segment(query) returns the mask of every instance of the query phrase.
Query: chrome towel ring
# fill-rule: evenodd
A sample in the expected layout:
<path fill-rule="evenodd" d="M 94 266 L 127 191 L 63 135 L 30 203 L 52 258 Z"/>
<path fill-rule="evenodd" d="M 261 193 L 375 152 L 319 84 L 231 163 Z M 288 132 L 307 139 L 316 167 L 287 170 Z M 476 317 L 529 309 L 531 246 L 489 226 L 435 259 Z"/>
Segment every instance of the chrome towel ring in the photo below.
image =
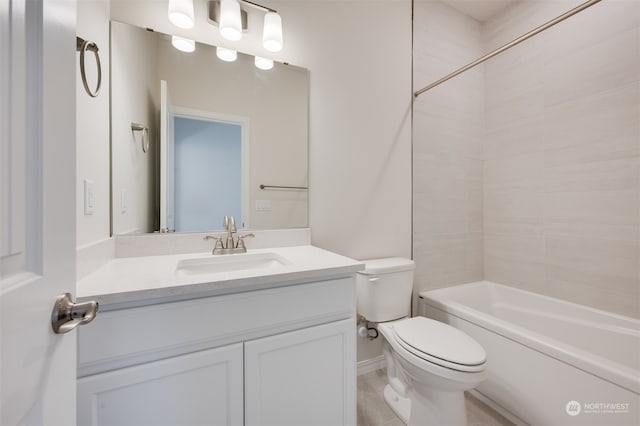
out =
<path fill-rule="evenodd" d="M 131 124 L 131 128 L 132 132 L 139 131 L 143 132 L 142 133 L 142 149 L 144 153 L 147 153 L 149 148 L 149 132 L 148 127 L 142 124 L 132 122 Z"/>
<path fill-rule="evenodd" d="M 80 67 L 82 82 L 87 93 L 92 97 L 96 97 L 100 91 L 102 75 L 100 58 L 98 51 L 99 49 L 96 43 L 76 37 L 76 51 L 80 51 Z M 88 84 L 85 69 L 85 53 L 88 51 L 94 52 L 97 66 L 97 81 L 95 90 L 92 91 Z"/>

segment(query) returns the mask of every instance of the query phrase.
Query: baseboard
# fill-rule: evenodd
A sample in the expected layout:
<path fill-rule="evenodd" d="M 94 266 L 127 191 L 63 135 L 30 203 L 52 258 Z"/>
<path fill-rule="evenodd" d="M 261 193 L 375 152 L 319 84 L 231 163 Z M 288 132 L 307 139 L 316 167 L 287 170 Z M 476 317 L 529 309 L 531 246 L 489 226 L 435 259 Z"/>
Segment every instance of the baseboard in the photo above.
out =
<path fill-rule="evenodd" d="M 369 373 L 386 367 L 385 361 L 383 355 L 376 356 L 377 357 L 357 362 L 357 376 Z"/>

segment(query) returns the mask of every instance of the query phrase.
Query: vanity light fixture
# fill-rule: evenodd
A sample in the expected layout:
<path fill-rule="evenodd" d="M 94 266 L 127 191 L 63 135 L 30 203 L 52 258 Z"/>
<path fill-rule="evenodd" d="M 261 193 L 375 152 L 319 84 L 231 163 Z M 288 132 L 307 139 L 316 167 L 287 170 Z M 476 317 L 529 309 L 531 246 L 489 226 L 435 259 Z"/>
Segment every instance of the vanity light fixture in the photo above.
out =
<path fill-rule="evenodd" d="M 262 38 L 263 42 L 263 47 L 270 52 L 277 52 L 283 49 L 283 39 L 282 20 L 277 11 L 268 7 L 257 4 L 247 0 L 214 0 L 208 2 L 208 20 L 211 24 L 219 26 L 221 35 L 226 39 L 234 41 L 240 40 L 242 36 L 242 32 L 248 30 L 247 19 L 247 12 L 241 9 L 240 4 L 259 9 L 265 12 Z"/>
<path fill-rule="evenodd" d="M 216 48 L 216 56 L 223 61 L 228 62 L 234 62 L 237 58 L 237 51 L 230 49 L 218 46 Z"/>
<path fill-rule="evenodd" d="M 177 49 L 183 52 L 190 53 L 195 51 L 195 41 L 193 40 L 173 35 L 172 34 L 171 39 L 172 45 Z"/>
<path fill-rule="evenodd" d="M 168 18 L 171 23 L 180 28 L 190 29 L 194 27 L 194 11 L 193 0 L 169 0 L 168 9 Z"/>
<path fill-rule="evenodd" d="M 282 22 L 280 15 L 274 11 L 270 11 L 265 14 L 263 32 L 263 45 L 265 49 L 271 52 L 277 52 L 282 50 L 283 45 Z"/>
<path fill-rule="evenodd" d="M 219 23 L 220 33 L 224 38 L 232 41 L 236 41 L 242 39 L 242 21 L 240 5 L 239 5 L 238 0 L 220 0 L 220 8 Z"/>
<path fill-rule="evenodd" d="M 267 58 L 256 56 L 254 62 L 255 66 L 260 69 L 263 70 L 269 70 L 273 68 L 273 60 Z"/>

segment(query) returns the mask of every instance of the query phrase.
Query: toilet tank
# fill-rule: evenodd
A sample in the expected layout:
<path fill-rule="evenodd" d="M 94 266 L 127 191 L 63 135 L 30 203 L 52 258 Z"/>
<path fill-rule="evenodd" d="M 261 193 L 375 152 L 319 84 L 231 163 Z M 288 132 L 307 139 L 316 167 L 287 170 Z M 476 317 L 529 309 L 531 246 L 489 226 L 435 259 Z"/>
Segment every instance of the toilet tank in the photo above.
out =
<path fill-rule="evenodd" d="M 415 264 L 412 260 L 403 258 L 383 258 L 385 259 L 364 260 L 365 270 L 357 272 L 356 281 L 357 311 L 367 320 L 373 322 L 386 322 L 410 315 L 413 279 Z"/>

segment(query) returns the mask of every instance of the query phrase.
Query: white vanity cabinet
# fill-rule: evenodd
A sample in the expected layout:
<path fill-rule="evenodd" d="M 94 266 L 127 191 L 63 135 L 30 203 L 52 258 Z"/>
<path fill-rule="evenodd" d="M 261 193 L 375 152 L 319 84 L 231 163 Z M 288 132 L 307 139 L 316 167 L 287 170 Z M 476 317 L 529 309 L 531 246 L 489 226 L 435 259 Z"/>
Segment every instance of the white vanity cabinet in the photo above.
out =
<path fill-rule="evenodd" d="M 356 420 L 355 287 L 353 275 L 341 278 L 305 283 L 288 283 L 281 287 L 135 307 L 101 312 L 91 326 L 79 329 L 78 348 L 78 425 L 178 425 L 182 426 L 197 425 L 353 425 Z"/>
<path fill-rule="evenodd" d="M 354 390 L 351 378 L 355 376 L 355 349 L 353 343 L 354 324 L 350 319 L 331 323 L 245 342 L 245 425 L 250 426 L 266 425 L 289 426 L 314 425 L 320 426 L 335 425 L 354 425 Z"/>
<path fill-rule="evenodd" d="M 242 342 L 218 348 L 188 354 L 85 377 L 78 380 L 77 419 L 78 426 L 89 425 L 160 426 L 195 425 L 230 425 L 239 426 L 243 424 L 243 351 Z"/>

